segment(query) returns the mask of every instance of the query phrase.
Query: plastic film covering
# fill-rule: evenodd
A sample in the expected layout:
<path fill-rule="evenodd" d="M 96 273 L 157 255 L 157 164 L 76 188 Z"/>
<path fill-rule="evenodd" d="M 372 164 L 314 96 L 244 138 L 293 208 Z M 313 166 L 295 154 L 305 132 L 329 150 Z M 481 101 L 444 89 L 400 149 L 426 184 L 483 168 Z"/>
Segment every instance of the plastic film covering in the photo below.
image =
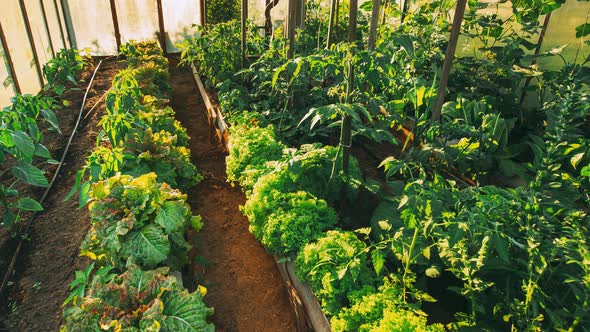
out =
<path fill-rule="evenodd" d="M 172 53 L 180 50 L 174 45 L 180 43 L 195 30 L 190 28 L 194 25 L 198 25 L 200 21 L 200 5 L 198 0 L 162 0 L 163 12 L 167 43 L 167 51 Z"/>
<path fill-rule="evenodd" d="M 66 0 L 62 1 L 66 15 L 66 19 L 70 27 L 72 42 L 77 49 L 90 49 L 90 53 L 95 56 L 104 56 L 116 54 L 117 48 L 111 11 L 109 0 Z M 152 1 L 144 1 L 148 3 L 151 5 Z M 122 20 L 119 19 L 120 27 Z"/>
<path fill-rule="evenodd" d="M 25 1 L 27 14 L 29 19 L 32 34 L 35 44 L 39 61 L 41 68 L 46 63 L 53 58 L 53 53 L 50 41 L 47 26 L 46 28 L 40 1 Z"/>
<path fill-rule="evenodd" d="M 12 80 L 9 74 L 9 68 L 6 59 L 4 49 L 0 43 L 0 51 L 1 55 L 0 60 L 1 60 L 0 67 L 0 108 L 4 107 L 10 103 L 10 99 L 14 94 L 14 85 L 12 84 Z"/>
<path fill-rule="evenodd" d="M 44 6 L 47 18 L 48 28 L 54 48 L 54 51 L 57 53 L 60 49 L 67 48 L 67 36 L 65 32 L 65 27 L 60 27 L 60 25 L 63 21 L 61 7 L 57 0 L 42 0 Z"/>
<path fill-rule="evenodd" d="M 122 43 L 132 40 L 152 40 L 157 38 L 156 32 L 159 30 L 158 24 L 157 1 L 155 0 L 118 0 L 116 3 L 117 14 Z"/>

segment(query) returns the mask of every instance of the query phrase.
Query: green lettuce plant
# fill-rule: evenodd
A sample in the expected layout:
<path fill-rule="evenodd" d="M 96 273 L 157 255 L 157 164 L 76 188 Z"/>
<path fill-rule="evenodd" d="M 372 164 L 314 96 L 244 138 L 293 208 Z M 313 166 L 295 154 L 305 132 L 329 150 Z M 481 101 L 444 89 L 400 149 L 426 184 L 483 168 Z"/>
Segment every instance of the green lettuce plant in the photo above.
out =
<path fill-rule="evenodd" d="M 122 267 L 129 260 L 144 268 L 152 268 L 164 263 L 169 266 L 181 268 L 186 259 L 186 254 L 190 246 L 184 238 L 184 232 L 190 225 L 198 231 L 202 226 L 200 216 L 193 216 L 186 200 L 187 196 L 165 184 L 158 183 L 156 173 L 149 173 L 135 178 L 128 175 L 118 174 L 106 180 L 94 183 L 90 194 L 91 202 L 89 206 L 92 228 L 81 246 L 82 254 L 96 260 Z"/>
<path fill-rule="evenodd" d="M 131 264 L 125 272 L 105 282 L 104 278 L 94 278 L 84 297 L 78 299 L 74 305 L 64 310 L 64 324 L 61 328 L 61 332 L 75 331 L 82 332 L 105 331 L 175 331 L 182 332 L 205 331 L 215 331 L 214 326 L 206 321 L 213 313 L 213 309 L 206 307 L 203 300 L 206 290 L 201 286 L 197 291 L 190 293 L 180 285 L 175 277 L 168 275 L 169 268 L 159 268 L 154 270 L 144 271 L 137 266 Z"/>
<path fill-rule="evenodd" d="M 307 244 L 299 253 L 295 262 L 296 272 L 298 277 L 309 284 L 320 303 L 324 312 L 329 315 L 335 315 L 344 307 L 349 305 L 348 297 L 358 291 L 368 292 L 375 284 L 376 276 L 370 265 L 367 245 L 352 232 L 333 230 L 327 232 L 324 236 L 315 242 Z"/>

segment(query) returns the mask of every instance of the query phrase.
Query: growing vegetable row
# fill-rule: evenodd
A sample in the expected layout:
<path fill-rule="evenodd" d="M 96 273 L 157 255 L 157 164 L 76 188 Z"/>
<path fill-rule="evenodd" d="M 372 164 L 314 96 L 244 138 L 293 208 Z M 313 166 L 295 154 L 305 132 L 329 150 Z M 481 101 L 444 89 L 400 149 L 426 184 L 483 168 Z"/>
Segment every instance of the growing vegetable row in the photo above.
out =
<path fill-rule="evenodd" d="M 458 58 L 450 80 L 442 121 L 431 121 L 437 82 L 447 40 L 449 2 L 430 1 L 410 11 L 401 25 L 383 25 L 375 51 L 365 49 L 363 39 L 353 44 L 341 42 L 324 49 L 326 35 L 321 23 L 328 21 L 329 14 L 310 0 L 305 28 L 297 33 L 295 59 L 286 58 L 288 44 L 278 30 L 271 40 L 249 34 L 248 50 L 261 56 L 241 70 L 241 58 L 232 52 L 240 46 L 237 21 L 201 28 L 197 38 L 185 40 L 184 61 L 193 64 L 207 76 L 208 87 L 218 89 L 220 106 L 230 122 L 230 155 L 227 160 L 228 180 L 240 183 L 248 198 L 243 210 L 249 219 L 251 232 L 274 254 L 294 261 L 298 275 L 310 284 L 336 331 L 443 330 L 442 322 L 447 330 L 590 331 L 590 232 L 588 228 L 590 199 L 589 106 L 586 93 L 590 80 L 588 65 L 590 58 L 552 70 L 530 65 L 531 40 L 537 30 L 534 19 L 504 20 L 477 11 L 477 5 L 466 14 L 463 35 L 481 48 L 475 53 Z M 396 152 L 394 156 L 381 157 L 385 184 L 362 176 L 353 157 L 346 169 L 342 154 L 351 144 Z M 330 147 L 347 117 L 351 120 L 353 140 L 340 140 L 340 147 Z M 371 218 L 350 212 L 371 207 L 371 201 L 378 201 Z M 366 31 L 366 7 L 359 18 L 359 35 Z M 522 98 L 526 93 L 537 94 L 539 102 L 524 104 Z M 543 77 L 536 84 L 520 90 L 531 77 Z M 348 24 L 344 6 L 337 21 Z M 558 48 L 541 57 L 560 56 Z M 520 180 L 518 188 L 509 188 L 506 183 L 512 184 L 514 179 Z M 400 138 L 402 124 L 407 133 Z"/>
<path fill-rule="evenodd" d="M 61 331 L 213 331 L 215 327 L 206 320 L 214 312 L 202 302 L 206 291 L 203 287 L 191 293 L 184 288 L 181 281 L 170 274 L 170 270 L 178 271 L 186 264 L 188 251 L 192 246 L 185 240 L 185 232 L 191 227 L 198 231 L 202 226 L 201 217 L 192 215 L 186 196 L 180 191 L 194 185 L 202 179 L 191 162 L 187 132 L 174 117 L 174 112 L 167 104 L 171 93 L 167 60 L 155 42 L 127 43 L 120 52 L 126 56 L 128 67 L 117 74 L 106 98 L 107 113 L 100 122 L 102 128 L 97 147 L 87 159 L 86 166 L 78 173 L 76 185 L 71 194 L 79 191 L 80 206 L 88 204 L 92 226 L 81 247 L 81 254 L 94 261 L 85 271 L 76 271 L 76 278 L 71 286 L 72 292 L 64 304 L 70 304 L 64 311 L 65 322 Z"/>
<path fill-rule="evenodd" d="M 59 101 L 68 89 L 77 88 L 80 74 L 87 62 L 77 50 L 65 49 L 58 52 L 55 57 L 43 66 L 44 77 L 47 83 L 38 95 L 24 95 L 18 94 L 11 99 L 12 104 L 2 109 L 0 113 L 0 164 L 2 164 L 2 174 L 5 180 L 0 185 L 0 206 L 3 210 L 0 225 L 15 236 L 19 234 L 22 219 L 28 211 L 42 211 L 43 207 L 37 200 L 31 197 L 23 197 L 22 187 L 19 183 L 39 187 L 49 187 L 49 182 L 43 169 L 45 164 L 54 164 L 58 163 L 44 144 L 44 135 L 48 130 L 60 133 L 57 117 L 55 113 L 60 107 Z M 68 105 L 68 100 L 62 100 L 63 105 Z"/>

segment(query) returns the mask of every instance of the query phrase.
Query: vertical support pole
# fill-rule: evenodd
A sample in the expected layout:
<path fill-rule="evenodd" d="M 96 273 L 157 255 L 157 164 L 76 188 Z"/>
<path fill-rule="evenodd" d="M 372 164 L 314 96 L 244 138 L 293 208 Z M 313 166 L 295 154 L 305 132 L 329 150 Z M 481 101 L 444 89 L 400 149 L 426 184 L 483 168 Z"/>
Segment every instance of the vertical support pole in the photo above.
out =
<path fill-rule="evenodd" d="M 408 9 L 409 4 L 409 0 L 400 0 L 403 1 L 403 4 L 401 9 L 400 24 L 403 24 L 403 22 L 406 16 Z"/>
<path fill-rule="evenodd" d="M 241 48 L 242 64 L 242 68 L 245 68 L 247 64 L 247 30 L 248 8 L 248 0 L 242 0 L 241 3 Z"/>
<path fill-rule="evenodd" d="M 58 23 L 63 47 L 64 49 L 67 48 L 66 37 L 63 28 L 61 17 L 59 9 L 57 2 L 57 0 L 53 0 L 54 8 Z"/>
<path fill-rule="evenodd" d="M 272 35 L 273 31 L 272 20 L 271 11 L 279 2 L 279 0 L 268 0 L 266 1 L 265 14 L 265 37 L 269 37 Z"/>
<path fill-rule="evenodd" d="M 205 26 L 206 22 L 206 17 L 207 13 L 206 8 L 206 0 L 199 0 L 200 12 L 200 24 L 203 28 Z"/>
<path fill-rule="evenodd" d="M 19 4 L 24 21 L 25 26 L 30 45 L 31 47 L 36 69 L 41 87 L 45 86 L 44 85 L 44 81 L 40 63 L 34 39 L 32 32 L 30 23 L 24 0 L 19 0 Z"/>
<path fill-rule="evenodd" d="M 70 48 L 77 48 L 77 43 L 75 37 L 72 20 L 71 19 L 71 12 L 70 12 L 68 0 L 61 0 L 62 12 L 64 19 L 67 34 Z"/>
<path fill-rule="evenodd" d="M 52 57 L 55 58 L 55 54 L 56 54 L 51 34 L 49 26 L 46 12 L 43 0 L 39 0 L 40 6 L 42 13 L 44 23 L 48 37 L 51 50 L 52 54 Z"/>
<path fill-rule="evenodd" d="M 373 0 L 372 3 L 373 8 L 372 9 L 370 27 L 369 29 L 368 48 L 369 51 L 373 51 L 375 49 L 376 43 L 376 33 L 379 16 L 380 2 L 380 0 Z"/>
<path fill-rule="evenodd" d="M 337 0 L 331 0 L 330 14 L 328 28 L 327 36 L 326 49 L 329 49 L 333 41 L 332 37 L 333 33 L 334 24 L 337 8 Z"/>
<path fill-rule="evenodd" d="M 467 0 L 458 0 L 456 7 L 451 31 L 442 70 L 441 77 L 439 83 L 436 101 L 431 118 L 432 121 L 440 121 L 441 112 L 445 97 L 450 72 L 454 58 L 455 53 L 466 5 Z"/>
<path fill-rule="evenodd" d="M 548 12 L 545 16 L 542 28 L 539 35 L 537 44 L 533 55 L 538 55 L 540 52 L 545 35 L 548 27 L 552 12 Z M 520 96 L 519 104 L 522 105 L 525 99 L 526 95 L 526 90 L 530 84 L 533 77 L 528 76 L 526 80 L 522 89 L 521 98 Z M 536 58 L 531 61 L 531 65 L 535 65 L 537 61 Z"/>
<path fill-rule="evenodd" d="M 350 0 L 349 22 L 348 33 L 348 42 L 351 43 L 355 42 L 357 38 L 357 30 L 358 8 L 358 0 Z"/>
<path fill-rule="evenodd" d="M 117 55 L 119 51 L 121 46 L 121 38 L 119 26 L 117 13 L 116 8 L 115 0 L 110 0 L 110 7 L 111 13 L 114 29 L 115 36 L 117 49 Z"/>
<path fill-rule="evenodd" d="M 382 19 L 382 24 L 384 25 L 386 22 L 386 14 L 389 1 L 388 0 L 384 0 L 383 10 Z"/>
<path fill-rule="evenodd" d="M 295 2 L 296 0 L 289 0 L 288 6 L 288 10 L 287 15 L 288 15 L 287 22 L 288 25 L 287 30 L 287 36 L 289 44 L 287 58 L 292 59 L 294 58 L 295 50 L 295 23 L 297 6 Z"/>
<path fill-rule="evenodd" d="M 162 2 L 162 0 L 157 0 L 157 7 L 158 15 L 160 42 L 161 47 L 163 50 L 164 54 L 167 54 L 167 40 L 164 21 Z"/>
<path fill-rule="evenodd" d="M 16 92 L 16 93 L 21 94 L 22 92 L 20 85 L 18 81 L 14 65 L 6 39 L 3 28 L 0 21 L 0 41 L 4 50 L 8 66 L 9 66 L 10 73 L 9 73 L 12 79 Z"/>

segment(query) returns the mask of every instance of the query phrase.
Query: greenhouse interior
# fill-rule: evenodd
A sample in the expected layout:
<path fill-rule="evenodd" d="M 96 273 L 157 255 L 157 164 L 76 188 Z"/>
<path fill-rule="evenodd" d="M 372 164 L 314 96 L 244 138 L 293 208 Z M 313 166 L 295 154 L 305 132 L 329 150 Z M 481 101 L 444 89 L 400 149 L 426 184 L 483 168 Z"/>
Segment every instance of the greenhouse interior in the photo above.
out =
<path fill-rule="evenodd" d="M 302 332 L 517 331 L 590 331 L 590 1 L 566 0 L 3 0 L 0 15 L 0 164 L 0 331 Z"/>

